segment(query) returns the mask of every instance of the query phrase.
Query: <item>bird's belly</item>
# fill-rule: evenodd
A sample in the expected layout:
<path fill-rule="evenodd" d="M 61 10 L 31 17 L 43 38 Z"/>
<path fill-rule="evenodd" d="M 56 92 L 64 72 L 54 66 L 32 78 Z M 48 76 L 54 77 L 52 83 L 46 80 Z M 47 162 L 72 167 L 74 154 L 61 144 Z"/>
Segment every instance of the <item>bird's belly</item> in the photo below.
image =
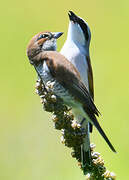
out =
<path fill-rule="evenodd" d="M 53 92 L 58 96 L 63 99 L 64 104 L 69 105 L 67 106 L 73 107 L 75 102 L 74 99 L 68 91 L 68 90 L 65 89 L 58 81 L 54 79 L 50 73 L 50 72 L 47 66 L 46 67 L 46 63 L 42 64 L 44 65 L 40 65 L 36 67 L 36 69 L 42 80 L 45 86 L 49 83 L 50 84 L 52 84 L 52 88 L 51 86 Z"/>
<path fill-rule="evenodd" d="M 58 81 L 53 78 L 47 66 L 45 65 L 47 64 L 41 64 L 36 67 L 36 70 L 40 76 L 40 77 L 42 80 L 45 86 L 47 86 L 47 84 L 52 84 L 51 90 L 53 91 L 56 96 L 60 97 L 63 101 L 63 103 L 69 107 L 73 108 L 72 109 L 73 114 L 76 119 L 78 123 L 81 123 L 83 118 L 85 117 L 87 120 L 88 118 L 85 113 L 81 104 L 77 101 L 76 100 L 68 91 L 68 90 L 65 89 Z M 84 123 L 84 127 L 85 129 L 85 125 Z"/>
<path fill-rule="evenodd" d="M 49 83 L 50 84 L 52 84 L 52 90 L 54 93 L 56 95 L 62 99 L 65 105 L 66 105 L 72 108 L 73 113 L 75 117 L 79 117 L 81 115 L 82 117 L 86 117 L 86 115 L 83 109 L 81 104 L 77 101 L 75 99 L 59 82 L 53 78 L 47 66 L 46 67 L 46 63 L 42 64 L 41 64 L 36 67 L 36 70 L 40 76 L 40 77 L 42 80 L 45 86 Z M 78 121 L 80 123 L 81 118 L 79 118 Z"/>

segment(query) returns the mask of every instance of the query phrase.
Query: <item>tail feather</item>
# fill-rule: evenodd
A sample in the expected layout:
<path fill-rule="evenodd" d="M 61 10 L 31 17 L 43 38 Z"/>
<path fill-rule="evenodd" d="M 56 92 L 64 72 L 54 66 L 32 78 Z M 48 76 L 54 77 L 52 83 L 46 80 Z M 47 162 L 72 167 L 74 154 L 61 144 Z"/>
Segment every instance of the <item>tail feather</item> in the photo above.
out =
<path fill-rule="evenodd" d="M 114 147 L 113 146 L 105 133 L 101 127 L 98 121 L 97 122 L 97 118 L 95 116 L 94 114 L 94 117 L 93 115 L 91 119 L 93 123 L 101 135 L 105 140 L 109 146 L 112 151 L 116 153 L 116 151 Z"/>
<path fill-rule="evenodd" d="M 93 130 L 93 126 L 91 123 L 89 125 L 90 131 L 91 134 Z"/>
<path fill-rule="evenodd" d="M 83 145 L 81 145 L 81 160 L 82 166 L 83 168 L 87 166 L 91 165 L 91 150 L 90 149 L 87 151 L 86 152 Z"/>
<path fill-rule="evenodd" d="M 85 139 L 84 137 L 84 142 L 81 146 L 81 160 L 83 169 L 89 166 L 90 164 L 91 166 L 91 157 L 90 142 L 90 126 L 88 122 L 85 126 L 86 134 Z M 85 123 L 84 121 L 83 128 Z"/>

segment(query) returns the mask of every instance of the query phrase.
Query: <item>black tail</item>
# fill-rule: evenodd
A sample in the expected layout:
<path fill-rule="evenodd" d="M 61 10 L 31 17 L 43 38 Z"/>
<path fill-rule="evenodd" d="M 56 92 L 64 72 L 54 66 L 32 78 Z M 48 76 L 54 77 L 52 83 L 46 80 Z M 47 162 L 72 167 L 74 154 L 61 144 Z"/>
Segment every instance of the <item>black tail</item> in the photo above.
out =
<path fill-rule="evenodd" d="M 90 167 L 91 165 L 92 160 L 91 157 L 90 141 L 90 124 L 85 122 L 87 121 L 85 119 L 82 125 L 84 128 L 85 126 L 86 135 L 83 141 L 84 142 L 81 146 L 81 158 L 82 168 L 85 175 L 86 173 Z"/>
<path fill-rule="evenodd" d="M 85 152 L 84 145 L 81 145 L 81 158 L 82 166 L 83 168 L 87 166 L 90 166 L 91 164 L 91 152 L 90 148 L 87 152 L 86 150 Z"/>
<path fill-rule="evenodd" d="M 99 132 L 105 140 L 111 149 L 112 151 L 116 153 L 116 151 L 112 144 L 111 143 L 103 130 L 100 125 L 99 122 L 98 122 L 96 117 L 94 116 L 96 115 L 92 116 L 92 118 L 90 118 L 93 123 Z"/>

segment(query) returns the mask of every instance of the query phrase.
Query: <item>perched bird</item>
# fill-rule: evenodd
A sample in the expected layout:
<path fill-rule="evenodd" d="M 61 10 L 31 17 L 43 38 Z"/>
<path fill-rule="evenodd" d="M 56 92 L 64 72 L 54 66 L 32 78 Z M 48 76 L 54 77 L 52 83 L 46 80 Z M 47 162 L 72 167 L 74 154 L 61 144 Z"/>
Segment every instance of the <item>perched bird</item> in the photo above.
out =
<path fill-rule="evenodd" d="M 90 29 L 87 23 L 81 18 L 76 15 L 71 11 L 69 11 L 69 17 L 70 21 L 69 24 L 67 37 L 66 41 L 63 46 L 60 52 L 63 55 L 74 65 L 79 72 L 81 77 L 81 79 L 82 81 L 89 91 L 90 94 L 92 98 L 94 98 L 93 81 L 93 77 L 91 64 L 90 60 L 89 49 L 91 37 L 91 34 Z"/>
<path fill-rule="evenodd" d="M 82 81 L 87 88 L 88 91 L 93 100 L 94 100 L 94 96 L 93 77 L 92 68 L 90 59 L 89 50 L 90 42 L 91 38 L 91 34 L 90 29 L 87 23 L 81 18 L 76 15 L 71 11 L 70 10 L 68 14 L 69 16 L 70 21 L 69 23 L 68 32 L 66 41 L 63 46 L 60 52 L 63 55 L 74 65 L 79 72 Z M 84 140 L 84 144 L 82 146 L 82 163 L 85 164 L 87 163 L 88 165 L 91 161 L 90 144 L 90 132 L 92 132 L 92 125 L 85 120 L 83 124 L 82 125 L 87 133 L 87 135 Z M 80 116 L 79 118 L 83 119 L 85 117 Z M 78 118 L 77 116 L 76 119 Z"/>
<path fill-rule="evenodd" d="M 42 80 L 45 85 L 48 81 L 49 82 L 53 83 L 53 86 L 52 91 L 63 100 L 64 104 L 72 108 L 73 113 L 75 116 L 79 116 L 80 114 L 87 119 L 87 121 L 94 125 L 105 140 L 111 149 L 112 151 L 116 152 L 114 148 L 104 132 L 98 122 L 96 116 L 98 116 L 99 112 L 96 107 L 88 91 L 86 86 L 83 83 L 80 77 L 79 73 L 73 65 L 73 64 L 68 61 L 64 56 L 59 53 L 55 51 L 53 51 L 56 47 L 56 39 L 60 37 L 63 33 L 40 32 L 31 39 L 28 45 L 27 50 L 27 55 L 30 61 L 30 62 L 35 68 L 38 74 Z"/>

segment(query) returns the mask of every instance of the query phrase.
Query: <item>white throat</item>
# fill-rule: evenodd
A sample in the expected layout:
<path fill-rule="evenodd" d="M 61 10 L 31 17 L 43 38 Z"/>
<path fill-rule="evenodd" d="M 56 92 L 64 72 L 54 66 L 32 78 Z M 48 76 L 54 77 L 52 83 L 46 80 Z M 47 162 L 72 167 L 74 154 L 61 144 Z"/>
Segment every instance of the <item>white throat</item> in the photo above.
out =
<path fill-rule="evenodd" d="M 56 41 L 53 37 L 53 39 L 45 41 L 42 47 L 43 50 L 48 51 L 56 51 L 57 47 Z"/>

